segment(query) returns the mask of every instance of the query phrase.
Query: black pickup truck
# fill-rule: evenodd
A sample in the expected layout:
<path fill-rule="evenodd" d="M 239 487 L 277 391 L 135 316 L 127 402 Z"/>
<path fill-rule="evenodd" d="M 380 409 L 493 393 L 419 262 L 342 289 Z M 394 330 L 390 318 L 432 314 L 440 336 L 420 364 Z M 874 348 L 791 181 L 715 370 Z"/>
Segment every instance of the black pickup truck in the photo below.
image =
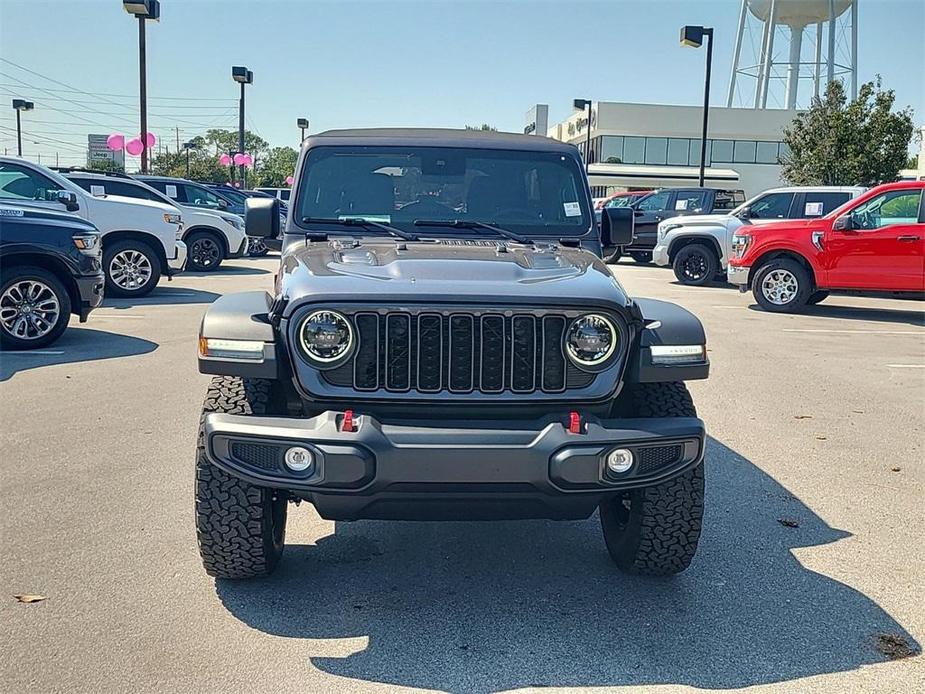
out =
<path fill-rule="evenodd" d="M 656 246 L 658 223 L 667 218 L 676 216 L 708 214 L 732 210 L 746 200 L 744 191 L 736 189 L 726 189 L 694 187 L 690 188 L 665 188 L 657 190 L 632 204 L 636 214 L 634 237 L 630 244 L 622 248 L 606 248 L 607 262 L 614 263 L 625 253 L 630 255 L 636 262 L 647 263 L 652 261 L 652 249 Z"/>
<path fill-rule="evenodd" d="M 76 314 L 83 323 L 90 311 L 100 305 L 103 298 L 104 276 L 101 264 L 100 234 L 96 227 L 74 215 L 5 202 L 0 204 L 0 345 L 7 349 L 31 349 L 46 346 L 57 340 L 66 328 L 71 314 Z"/>
<path fill-rule="evenodd" d="M 199 548 L 206 571 L 216 577 L 241 578 L 271 573 L 282 555 L 288 503 L 307 500 L 326 519 L 585 519 L 599 509 L 606 547 L 620 570 L 647 574 L 683 572 L 696 552 L 703 512 L 705 430 L 683 381 L 708 377 L 704 329 L 694 315 L 671 303 L 631 298 L 601 259 L 601 246 L 630 243 L 634 216 L 628 208 L 605 208 L 599 230 L 581 157 L 575 146 L 536 136 L 444 130 L 384 130 L 330 131 L 304 140 L 285 226 L 280 269 L 272 290 L 223 295 L 204 314 L 198 342 L 200 372 L 215 375 L 205 399 L 196 454 L 196 519 Z M 247 235 L 278 237 L 280 222 L 277 199 L 247 200 Z"/>

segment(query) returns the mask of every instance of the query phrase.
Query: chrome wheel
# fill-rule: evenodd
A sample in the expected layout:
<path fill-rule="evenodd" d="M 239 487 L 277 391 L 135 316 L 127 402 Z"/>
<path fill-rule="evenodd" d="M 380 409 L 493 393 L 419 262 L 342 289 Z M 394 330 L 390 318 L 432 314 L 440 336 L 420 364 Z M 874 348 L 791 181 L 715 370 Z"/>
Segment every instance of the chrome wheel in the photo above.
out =
<path fill-rule="evenodd" d="M 767 273 L 763 279 L 761 285 L 761 291 L 766 300 L 775 305 L 782 306 L 787 304 L 794 300 L 799 290 L 799 284 L 797 278 L 789 270 L 778 268 Z"/>
<path fill-rule="evenodd" d="M 36 280 L 24 280 L 10 285 L 0 298 L 0 323 L 5 331 L 14 337 L 23 340 L 36 340 L 45 336 L 53 330 L 61 315 L 61 309 L 58 297 L 48 285 Z"/>
<path fill-rule="evenodd" d="M 206 269 L 216 266 L 219 262 L 221 257 L 221 250 L 218 245 L 212 238 L 203 236 L 195 239 L 192 243 L 189 249 L 189 262 L 196 267 Z"/>
<path fill-rule="evenodd" d="M 140 251 L 129 249 L 116 253 L 112 258 L 109 265 L 109 274 L 112 282 L 122 289 L 129 291 L 136 291 L 144 287 L 151 279 L 153 273 L 150 259 Z"/>
<path fill-rule="evenodd" d="M 248 237 L 248 255 L 253 256 L 258 256 L 266 254 L 269 250 L 262 237 Z"/>

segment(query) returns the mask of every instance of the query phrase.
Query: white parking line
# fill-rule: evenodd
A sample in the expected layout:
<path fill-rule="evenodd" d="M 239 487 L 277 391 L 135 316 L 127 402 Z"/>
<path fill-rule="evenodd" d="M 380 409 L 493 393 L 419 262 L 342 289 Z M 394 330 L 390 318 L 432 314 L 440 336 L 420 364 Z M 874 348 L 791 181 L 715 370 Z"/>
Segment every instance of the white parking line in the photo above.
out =
<path fill-rule="evenodd" d="M 889 368 L 909 368 L 913 369 L 920 368 L 925 368 L 925 364 L 887 364 L 886 366 Z"/>
<path fill-rule="evenodd" d="M 820 333 L 855 334 L 870 334 L 893 335 L 925 335 L 925 330 L 913 331 L 866 330 L 832 329 L 793 329 L 783 328 L 782 332 L 809 333 Z"/>
<path fill-rule="evenodd" d="M 92 314 L 92 318 L 99 319 L 109 319 L 113 318 L 130 319 L 143 319 L 147 317 L 145 316 L 131 314 L 109 313 L 100 313 L 98 310 L 96 313 Z"/>
<path fill-rule="evenodd" d="M 19 351 L 15 350 L 4 351 L 2 356 L 13 355 L 19 355 L 23 356 L 36 355 L 59 355 L 64 354 L 64 351 L 46 350 L 23 350 Z"/>

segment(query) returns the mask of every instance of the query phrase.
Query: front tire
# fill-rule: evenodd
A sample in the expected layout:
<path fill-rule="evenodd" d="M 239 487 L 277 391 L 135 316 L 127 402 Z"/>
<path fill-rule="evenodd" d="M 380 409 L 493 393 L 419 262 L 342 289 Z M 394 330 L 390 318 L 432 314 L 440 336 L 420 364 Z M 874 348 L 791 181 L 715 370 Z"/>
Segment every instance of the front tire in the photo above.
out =
<path fill-rule="evenodd" d="M 631 490 L 607 500 L 600 507 L 600 516 L 604 538 L 609 554 L 619 569 L 625 573 L 660 576 L 675 575 L 688 568 L 697 550 L 702 524 L 704 505 L 704 470 L 702 464 L 655 486 Z M 686 386 L 681 382 L 637 384 L 629 394 L 632 400 L 632 416 L 647 417 L 679 417 L 696 416 L 696 411 Z"/>
<path fill-rule="evenodd" d="M 188 252 L 187 270 L 194 272 L 207 272 L 217 269 L 226 257 L 221 241 L 215 233 L 198 231 L 189 235 L 186 240 Z"/>
<path fill-rule="evenodd" d="M 50 345 L 59 338 L 68 325 L 71 309 L 70 297 L 65 287 L 55 275 L 43 268 L 32 266 L 19 266 L 5 269 L 0 276 L 0 345 L 7 349 L 20 350 L 35 349 Z"/>
<path fill-rule="evenodd" d="M 810 295 L 807 301 L 807 305 L 814 305 L 819 303 L 826 299 L 830 294 L 830 292 L 826 290 L 819 290 Z"/>
<path fill-rule="evenodd" d="M 140 241 L 130 240 L 123 240 L 104 247 L 103 262 L 107 295 L 122 297 L 141 297 L 147 295 L 156 287 L 161 275 L 161 265 L 158 257 L 149 244 Z"/>
<path fill-rule="evenodd" d="M 617 264 L 623 255 L 622 248 L 618 247 L 608 249 L 604 249 L 604 260 L 606 264 Z"/>
<path fill-rule="evenodd" d="M 647 251 L 631 251 L 629 254 L 633 261 L 639 264 L 644 264 L 651 263 L 652 259 L 652 253 Z"/>
<path fill-rule="evenodd" d="M 813 285 L 809 272 L 798 262 L 789 258 L 777 258 L 764 264 L 756 272 L 752 283 L 754 297 L 761 308 L 771 312 L 789 313 L 797 311 L 805 306 L 813 292 Z"/>
<path fill-rule="evenodd" d="M 229 474 L 209 462 L 205 451 L 204 418 L 200 425 L 196 456 L 195 509 L 198 544 L 204 568 L 209 575 L 218 578 L 239 579 L 270 575 L 276 567 L 284 548 L 287 502 L 285 495 L 274 490 L 255 486 Z M 212 412 L 246 415 L 268 414 L 274 411 L 273 381 L 221 376 L 212 379 L 203 407 L 203 415 Z"/>
<path fill-rule="evenodd" d="M 684 247 L 676 255 L 673 262 L 673 270 L 676 277 L 682 284 L 693 286 L 702 286 L 712 281 L 718 272 L 718 259 L 714 251 L 701 243 L 695 243 Z"/>
<path fill-rule="evenodd" d="M 248 257 L 265 257 L 269 252 L 269 248 L 262 237 L 250 237 L 248 245 Z"/>

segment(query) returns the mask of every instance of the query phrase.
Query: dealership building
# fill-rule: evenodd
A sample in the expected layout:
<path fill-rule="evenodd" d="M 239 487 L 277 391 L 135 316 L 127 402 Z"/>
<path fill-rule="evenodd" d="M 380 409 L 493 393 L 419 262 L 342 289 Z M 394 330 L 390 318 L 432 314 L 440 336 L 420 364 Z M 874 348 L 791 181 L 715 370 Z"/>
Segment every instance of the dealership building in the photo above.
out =
<path fill-rule="evenodd" d="M 703 107 L 605 102 L 593 102 L 591 106 L 589 180 L 595 197 L 616 191 L 671 186 L 698 185 Z M 788 151 L 781 141 L 783 129 L 792 122 L 798 111 L 794 110 L 710 107 L 705 176 L 705 186 L 743 189 L 748 197 L 781 184 L 779 159 Z M 569 118 L 545 129 L 549 137 L 576 145 L 584 154 L 588 139 L 588 111 L 573 112 Z M 535 106 L 527 114 L 527 128 L 541 133 Z"/>

